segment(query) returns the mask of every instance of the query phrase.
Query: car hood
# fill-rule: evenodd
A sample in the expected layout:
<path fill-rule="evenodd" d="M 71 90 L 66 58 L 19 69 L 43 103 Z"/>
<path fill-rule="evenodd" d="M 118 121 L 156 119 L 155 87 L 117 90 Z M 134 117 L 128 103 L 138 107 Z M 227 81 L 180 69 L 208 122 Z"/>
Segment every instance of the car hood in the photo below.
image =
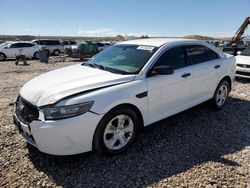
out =
<path fill-rule="evenodd" d="M 240 55 L 236 56 L 236 63 L 239 64 L 245 64 L 250 65 L 250 56 L 247 56 Z"/>
<path fill-rule="evenodd" d="M 118 84 L 129 82 L 133 80 L 135 76 L 133 75 L 123 75 L 111 73 L 106 71 L 77 64 L 78 65 L 74 65 L 59 69 L 43 74 L 33 79 L 28 82 L 22 87 L 20 91 L 20 95 L 26 100 L 37 107 L 52 104 L 65 97 L 82 92 L 86 92 L 90 90 L 106 87 L 113 85 Z"/>

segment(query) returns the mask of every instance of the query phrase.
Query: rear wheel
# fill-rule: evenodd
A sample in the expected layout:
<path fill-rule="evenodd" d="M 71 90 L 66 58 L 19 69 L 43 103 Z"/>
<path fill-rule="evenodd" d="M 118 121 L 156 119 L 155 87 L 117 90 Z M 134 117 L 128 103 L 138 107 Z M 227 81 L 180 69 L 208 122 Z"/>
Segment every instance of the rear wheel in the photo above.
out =
<path fill-rule="evenodd" d="M 94 140 L 94 148 L 98 150 L 101 153 L 103 153 L 107 155 L 116 155 L 121 153 L 127 149 L 134 139 L 136 135 L 138 126 L 138 120 L 137 115 L 132 109 L 128 108 L 122 108 L 124 107 L 117 109 L 110 112 L 106 115 L 104 117 L 100 122 L 95 133 Z"/>
<path fill-rule="evenodd" d="M 214 96 L 212 100 L 212 105 L 214 109 L 218 110 L 222 109 L 226 102 L 228 98 L 228 96 L 230 89 L 228 81 L 224 80 L 218 85 L 218 86 L 214 94 Z"/>
<path fill-rule="evenodd" d="M 53 53 L 54 55 L 59 56 L 60 55 L 60 51 L 58 50 L 54 50 Z"/>
<path fill-rule="evenodd" d="M 36 59 L 39 59 L 39 53 L 37 52 L 35 52 L 33 56 L 35 60 Z"/>
<path fill-rule="evenodd" d="M 4 53 L 0 53 L 0 61 L 6 60 L 5 59 L 6 57 Z"/>

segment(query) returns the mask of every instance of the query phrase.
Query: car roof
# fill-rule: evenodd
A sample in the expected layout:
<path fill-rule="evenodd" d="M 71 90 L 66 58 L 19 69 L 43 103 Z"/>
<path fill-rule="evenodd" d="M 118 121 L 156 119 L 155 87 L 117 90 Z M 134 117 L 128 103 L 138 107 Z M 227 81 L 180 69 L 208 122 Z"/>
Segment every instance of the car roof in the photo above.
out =
<path fill-rule="evenodd" d="M 143 45 L 150 46 L 159 47 L 165 44 L 170 43 L 180 42 L 193 41 L 198 41 L 196 40 L 189 39 L 177 38 L 148 38 L 150 39 L 145 39 L 131 40 L 119 43 L 120 44 L 124 44 L 139 45 Z"/>

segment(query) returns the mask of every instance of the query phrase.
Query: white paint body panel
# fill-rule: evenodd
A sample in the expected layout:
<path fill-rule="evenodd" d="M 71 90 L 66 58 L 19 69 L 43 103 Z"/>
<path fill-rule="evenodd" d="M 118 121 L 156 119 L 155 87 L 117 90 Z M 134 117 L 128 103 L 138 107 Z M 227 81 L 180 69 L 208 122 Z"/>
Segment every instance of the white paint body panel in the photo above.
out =
<path fill-rule="evenodd" d="M 192 40 L 172 39 L 148 39 L 144 40 L 136 40 L 123 42 L 122 44 L 133 44 L 155 46 L 160 48 L 157 51 L 147 62 L 139 74 L 135 75 L 120 75 L 80 65 L 75 65 L 56 70 L 45 74 L 33 79 L 23 86 L 19 94 L 29 102 L 38 107 L 51 104 L 58 106 L 71 105 L 91 101 L 95 101 L 89 112 L 78 116 L 61 120 L 45 121 L 43 113 L 40 109 L 39 121 L 33 121 L 30 126 L 32 135 L 33 135 L 39 150 L 50 154 L 65 155 L 79 153 L 92 150 L 92 143 L 95 130 L 102 117 L 113 108 L 122 104 L 130 104 L 136 107 L 140 112 L 143 118 L 143 124 L 145 126 L 192 107 L 211 98 L 217 86 L 223 77 L 228 76 L 234 81 L 235 67 L 235 60 L 233 56 L 226 55 L 219 50 L 206 43 Z M 188 44 L 202 44 L 212 49 L 219 54 L 220 58 L 216 60 L 175 70 L 174 74 L 170 75 L 159 75 L 151 77 L 147 77 L 148 71 L 163 52 L 175 46 Z M 139 98 L 136 95 L 147 91 L 147 97 Z M 182 78 L 183 73 L 190 73 L 190 77 Z M 219 69 L 214 68 L 215 65 L 220 65 Z"/>
<path fill-rule="evenodd" d="M 31 47 L 27 47 L 13 48 L 4 48 L 7 46 L 0 46 L 0 52 L 5 54 L 7 59 L 12 59 L 16 58 L 16 55 L 19 55 L 21 52 L 21 54 L 26 56 L 28 58 L 33 58 L 36 51 L 37 53 L 39 49 L 39 46 L 35 44 L 35 45 Z M 9 44 L 13 44 L 15 43 L 11 43 Z"/>
<path fill-rule="evenodd" d="M 236 57 L 236 71 L 245 72 L 245 73 L 249 73 L 249 77 L 248 75 L 238 74 L 236 72 L 236 76 L 246 78 L 250 78 L 250 56 L 247 56 L 239 55 L 237 56 Z M 242 67 L 238 66 L 238 64 L 245 65 L 245 67 Z"/>

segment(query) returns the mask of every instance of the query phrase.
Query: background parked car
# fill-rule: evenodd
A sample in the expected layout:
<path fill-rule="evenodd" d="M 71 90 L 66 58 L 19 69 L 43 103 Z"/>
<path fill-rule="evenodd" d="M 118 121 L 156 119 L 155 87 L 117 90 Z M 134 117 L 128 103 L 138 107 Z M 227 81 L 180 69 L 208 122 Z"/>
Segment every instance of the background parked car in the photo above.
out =
<path fill-rule="evenodd" d="M 69 48 L 70 48 L 75 45 L 77 45 L 76 41 L 61 41 L 62 46 L 63 44 L 64 49 Z"/>
<path fill-rule="evenodd" d="M 249 78 L 250 78 L 250 47 L 247 48 L 241 52 L 239 52 L 237 53 L 240 55 L 236 56 L 236 76 L 240 77 Z"/>
<path fill-rule="evenodd" d="M 34 43 L 26 42 L 13 42 L 11 43 L 5 43 L 0 45 L 0 60 L 11 59 L 16 58 L 16 56 L 22 54 L 23 56 L 24 54 L 26 58 L 39 58 L 38 51 L 40 46 Z"/>
<path fill-rule="evenodd" d="M 99 51 L 101 51 L 105 49 L 111 45 L 110 43 L 99 42 L 95 42 L 97 46 Z"/>
<path fill-rule="evenodd" d="M 85 58 L 89 58 L 93 56 L 99 52 L 97 44 L 94 42 L 88 41 L 84 41 L 77 44 L 78 45 L 73 45 L 71 48 L 66 50 L 65 53 L 71 57 L 80 57 L 81 60 Z"/>
<path fill-rule="evenodd" d="M 57 56 L 61 53 L 65 51 L 64 50 L 63 46 L 59 40 L 53 40 L 42 39 L 38 40 L 35 40 L 31 41 L 39 45 L 43 45 L 47 47 L 49 49 L 50 53 Z"/>

